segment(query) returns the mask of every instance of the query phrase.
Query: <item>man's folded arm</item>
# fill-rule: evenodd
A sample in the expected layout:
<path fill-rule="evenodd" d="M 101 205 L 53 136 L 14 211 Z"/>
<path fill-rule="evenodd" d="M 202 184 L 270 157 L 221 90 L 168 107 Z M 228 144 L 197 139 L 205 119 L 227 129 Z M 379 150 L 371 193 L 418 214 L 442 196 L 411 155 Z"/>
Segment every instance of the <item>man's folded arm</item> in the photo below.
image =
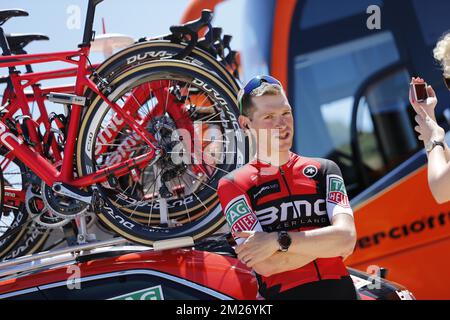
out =
<path fill-rule="evenodd" d="M 315 260 L 316 258 L 311 256 L 307 256 L 297 253 L 281 252 L 277 252 L 268 258 L 254 265 L 253 268 L 255 272 L 266 277 L 271 275 L 296 269 L 302 267 Z"/>

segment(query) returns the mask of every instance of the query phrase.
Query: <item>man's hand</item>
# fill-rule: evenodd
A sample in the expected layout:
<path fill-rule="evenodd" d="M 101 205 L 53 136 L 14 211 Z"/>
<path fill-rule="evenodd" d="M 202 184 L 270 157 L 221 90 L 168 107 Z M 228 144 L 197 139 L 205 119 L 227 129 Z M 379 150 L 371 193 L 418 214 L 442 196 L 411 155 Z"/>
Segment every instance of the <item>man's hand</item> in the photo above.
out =
<path fill-rule="evenodd" d="M 238 255 L 238 259 L 244 263 L 249 267 L 252 267 L 256 264 L 268 258 L 278 251 L 279 247 L 278 242 L 278 234 L 276 233 L 257 232 L 251 231 L 243 231 L 241 232 L 237 232 L 235 236 L 242 238 L 246 238 L 245 242 L 240 245 L 236 247 L 235 251 Z"/>

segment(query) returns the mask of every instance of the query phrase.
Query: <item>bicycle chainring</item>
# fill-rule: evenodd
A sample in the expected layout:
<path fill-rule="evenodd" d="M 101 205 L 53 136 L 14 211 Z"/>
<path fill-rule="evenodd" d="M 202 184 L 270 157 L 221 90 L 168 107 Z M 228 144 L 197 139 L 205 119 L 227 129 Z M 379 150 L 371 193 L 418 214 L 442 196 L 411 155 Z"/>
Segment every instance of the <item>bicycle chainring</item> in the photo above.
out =
<path fill-rule="evenodd" d="M 41 192 L 40 186 L 34 184 L 30 184 L 27 189 L 25 197 L 25 208 L 29 215 L 33 217 L 33 221 L 38 225 L 47 229 L 52 229 L 61 227 L 68 223 L 71 220 L 69 219 L 62 218 L 53 214 L 45 204 Z"/>
<path fill-rule="evenodd" d="M 72 198 L 66 196 L 62 196 L 55 193 L 50 186 L 42 182 L 41 187 L 42 199 L 44 203 L 46 208 L 53 214 L 61 218 L 66 219 L 71 219 L 86 212 L 88 208 L 88 204 Z"/>

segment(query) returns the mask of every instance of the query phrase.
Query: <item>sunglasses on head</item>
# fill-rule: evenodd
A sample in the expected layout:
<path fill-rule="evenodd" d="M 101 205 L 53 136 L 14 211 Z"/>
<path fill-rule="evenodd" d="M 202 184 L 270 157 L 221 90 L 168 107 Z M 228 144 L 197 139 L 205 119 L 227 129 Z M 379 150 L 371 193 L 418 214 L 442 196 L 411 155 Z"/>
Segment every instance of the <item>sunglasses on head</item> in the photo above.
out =
<path fill-rule="evenodd" d="M 273 77 L 266 75 L 260 75 L 255 77 L 248 82 L 243 89 L 243 91 L 242 95 L 239 100 L 240 113 L 242 114 L 242 107 L 243 109 L 242 103 L 243 97 L 249 95 L 253 92 L 252 91 L 258 88 L 265 82 L 265 83 L 281 85 L 280 81 L 276 79 Z"/>

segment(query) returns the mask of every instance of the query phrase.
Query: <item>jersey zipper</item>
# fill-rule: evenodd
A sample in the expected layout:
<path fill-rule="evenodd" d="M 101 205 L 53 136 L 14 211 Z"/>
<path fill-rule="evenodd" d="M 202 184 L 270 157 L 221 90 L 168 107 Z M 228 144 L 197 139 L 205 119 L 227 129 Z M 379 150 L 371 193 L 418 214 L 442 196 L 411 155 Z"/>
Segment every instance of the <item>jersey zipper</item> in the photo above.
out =
<path fill-rule="evenodd" d="M 284 170 L 280 167 L 279 169 L 283 180 L 286 187 L 288 191 L 289 196 L 289 200 L 290 199 L 294 209 L 296 212 L 298 217 L 300 217 L 300 215 L 295 206 L 295 204 L 292 200 L 292 196 L 291 191 L 284 175 Z M 319 280 L 322 280 L 316 260 L 313 260 L 313 263 L 316 270 L 317 274 Z"/>

